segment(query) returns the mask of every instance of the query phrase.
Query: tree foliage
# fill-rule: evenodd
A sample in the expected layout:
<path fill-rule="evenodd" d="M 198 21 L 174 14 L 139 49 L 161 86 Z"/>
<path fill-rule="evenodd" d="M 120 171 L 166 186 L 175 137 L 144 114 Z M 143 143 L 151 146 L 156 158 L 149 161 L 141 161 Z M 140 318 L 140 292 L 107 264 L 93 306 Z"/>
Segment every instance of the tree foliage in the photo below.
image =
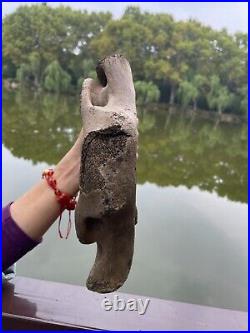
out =
<path fill-rule="evenodd" d="M 220 115 L 224 109 L 229 105 L 232 99 L 232 95 L 231 95 L 226 87 L 221 85 L 220 82 L 219 77 L 215 75 L 214 74 L 211 78 L 210 85 L 210 90 L 207 96 L 208 104 L 210 108 L 216 108 L 216 109 Z"/>
<path fill-rule="evenodd" d="M 187 107 L 190 102 L 192 102 L 194 110 L 196 110 L 197 106 L 197 101 L 198 97 L 202 95 L 203 90 L 206 81 L 204 76 L 198 74 L 193 77 L 192 81 L 182 81 L 179 86 L 178 93 L 180 101 L 183 107 Z"/>
<path fill-rule="evenodd" d="M 69 89 L 70 85 L 70 76 L 67 72 L 63 70 L 59 63 L 56 60 L 47 66 L 44 72 L 44 86 L 47 91 L 54 92 L 58 93 L 67 91 Z"/>
<path fill-rule="evenodd" d="M 30 66 L 26 64 L 21 64 L 19 68 L 17 70 L 16 77 L 19 82 L 23 85 L 28 85 L 30 81 L 32 78 L 32 73 L 30 69 Z"/>
<path fill-rule="evenodd" d="M 164 104 L 162 109 L 158 107 L 156 113 L 151 106 L 138 107 L 140 141 L 138 154 L 139 158 L 137 164 L 137 180 L 140 185 L 146 182 L 154 183 L 160 186 L 178 186 L 183 185 L 189 188 L 196 187 L 209 192 L 215 192 L 232 200 L 247 203 L 248 199 L 247 182 L 248 154 L 247 150 L 248 142 L 248 132 L 246 122 L 240 126 L 225 123 L 221 126 L 215 127 L 214 122 L 196 118 L 193 123 L 185 113 L 182 117 L 167 111 Z M 71 146 L 78 135 L 82 125 L 79 121 L 79 101 L 75 96 L 59 96 L 55 94 L 33 94 L 28 90 L 3 94 L 3 143 L 11 152 L 15 156 L 31 160 L 35 163 L 40 162 L 45 162 L 51 165 L 57 163 Z M 61 112 L 58 117 L 58 108 Z"/>
<path fill-rule="evenodd" d="M 225 30 L 217 31 L 194 20 L 184 21 L 175 21 L 173 17 L 167 14 L 142 12 L 139 7 L 129 6 L 120 19 L 113 19 L 111 14 L 107 12 L 90 13 L 62 6 L 53 8 L 48 5 L 37 5 L 21 6 L 13 13 L 4 17 L 3 22 L 3 73 L 5 78 L 12 78 L 22 73 L 28 82 L 38 88 L 43 86 L 45 69 L 56 60 L 63 70 L 69 74 L 72 88 L 79 87 L 84 77 L 89 76 L 93 78 L 96 60 L 117 52 L 124 54 L 130 61 L 135 81 L 143 82 L 156 85 L 160 92 L 160 102 L 180 103 L 184 106 L 191 105 L 199 108 L 247 115 L 247 75 L 248 41 L 247 34 L 242 33 L 230 34 Z M 58 87 L 51 90 L 57 91 Z"/>
<path fill-rule="evenodd" d="M 146 104 L 151 103 L 158 102 L 160 94 L 160 92 L 158 88 L 153 82 L 137 81 L 134 83 L 136 94 L 136 99 L 138 104 Z"/>

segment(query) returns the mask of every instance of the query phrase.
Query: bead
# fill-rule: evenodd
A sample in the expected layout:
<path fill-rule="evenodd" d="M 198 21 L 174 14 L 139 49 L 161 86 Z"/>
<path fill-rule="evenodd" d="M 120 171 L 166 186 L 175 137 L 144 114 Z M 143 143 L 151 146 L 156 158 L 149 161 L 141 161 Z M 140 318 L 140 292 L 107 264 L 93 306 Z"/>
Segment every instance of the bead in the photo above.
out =
<path fill-rule="evenodd" d="M 42 178 L 46 178 L 47 183 L 54 191 L 55 196 L 61 207 L 61 213 L 65 208 L 70 211 L 75 209 L 76 205 L 76 200 L 74 196 L 73 197 L 68 194 L 63 192 L 57 188 L 57 184 L 56 179 L 53 178 L 54 173 L 54 169 L 45 169 L 42 174 Z M 59 234 L 61 238 L 62 238 L 62 236 L 60 230 L 60 224 L 61 216 L 60 214 L 59 227 Z M 68 230 L 66 238 L 67 239 L 69 232 Z M 69 223 L 71 222 L 69 219 Z"/>

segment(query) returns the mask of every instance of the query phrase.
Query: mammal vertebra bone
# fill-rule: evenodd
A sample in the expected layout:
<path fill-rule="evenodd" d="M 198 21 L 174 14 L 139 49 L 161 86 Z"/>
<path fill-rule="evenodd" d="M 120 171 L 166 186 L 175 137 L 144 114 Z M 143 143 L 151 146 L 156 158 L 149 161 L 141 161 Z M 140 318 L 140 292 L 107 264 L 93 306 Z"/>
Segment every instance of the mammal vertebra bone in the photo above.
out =
<path fill-rule="evenodd" d="M 80 180 L 80 194 L 76 210 L 76 231 L 80 242 L 87 244 L 97 242 L 97 252 L 96 259 L 87 281 L 87 287 L 91 290 L 103 293 L 111 292 L 119 288 L 127 278 L 132 263 L 134 244 L 134 230 L 136 222 L 136 171 L 137 133 L 137 120 L 134 88 L 131 70 L 128 62 L 123 56 L 115 55 L 101 60 L 97 67 L 97 74 L 100 84 L 91 79 L 84 80 L 81 96 L 81 111 L 85 136 L 82 148 Z"/>

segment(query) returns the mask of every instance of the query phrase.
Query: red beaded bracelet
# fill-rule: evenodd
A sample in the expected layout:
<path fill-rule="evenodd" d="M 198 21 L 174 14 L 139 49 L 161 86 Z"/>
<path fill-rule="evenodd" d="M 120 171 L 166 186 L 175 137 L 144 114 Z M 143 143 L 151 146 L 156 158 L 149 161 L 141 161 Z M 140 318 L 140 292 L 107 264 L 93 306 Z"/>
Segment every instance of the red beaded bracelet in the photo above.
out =
<path fill-rule="evenodd" d="M 61 209 L 59 221 L 58 226 L 58 231 L 60 238 L 63 238 L 60 228 L 62 215 L 63 210 L 65 209 L 69 210 L 69 219 L 68 224 L 67 233 L 65 238 L 67 239 L 69 235 L 71 228 L 71 210 L 74 210 L 76 206 L 76 200 L 75 196 L 71 196 L 68 194 L 59 190 L 57 187 L 57 183 L 53 176 L 54 174 L 54 170 L 52 169 L 46 169 L 42 174 L 42 178 L 45 178 L 48 184 L 54 191 L 56 198 L 60 205 Z"/>

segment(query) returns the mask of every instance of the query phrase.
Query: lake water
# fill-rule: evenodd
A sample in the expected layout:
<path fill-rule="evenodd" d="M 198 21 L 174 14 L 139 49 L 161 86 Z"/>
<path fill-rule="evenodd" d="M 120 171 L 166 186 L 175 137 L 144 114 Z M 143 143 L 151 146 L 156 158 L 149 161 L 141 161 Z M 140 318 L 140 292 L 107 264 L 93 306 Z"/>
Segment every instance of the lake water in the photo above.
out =
<path fill-rule="evenodd" d="M 136 227 L 135 254 L 129 278 L 120 291 L 172 300 L 242 310 L 247 310 L 247 140 L 247 125 L 217 124 L 213 121 L 187 117 L 185 113 L 173 114 L 163 107 L 153 110 L 139 110 L 139 156 L 137 168 L 138 185 L 137 190 L 138 223 Z M 4 93 L 3 110 L 3 205 L 15 199 L 39 180 L 42 172 L 46 167 L 55 165 L 73 143 L 81 127 L 78 98 L 73 97 L 12 93 Z M 24 276 L 79 285 L 84 285 L 95 258 L 96 245 L 83 245 L 78 242 L 73 228 L 69 240 L 59 240 L 56 223 L 44 237 L 43 243 L 19 261 L 17 267 L 17 274 Z M 65 226 L 67 216 L 66 212 L 63 221 Z"/>

